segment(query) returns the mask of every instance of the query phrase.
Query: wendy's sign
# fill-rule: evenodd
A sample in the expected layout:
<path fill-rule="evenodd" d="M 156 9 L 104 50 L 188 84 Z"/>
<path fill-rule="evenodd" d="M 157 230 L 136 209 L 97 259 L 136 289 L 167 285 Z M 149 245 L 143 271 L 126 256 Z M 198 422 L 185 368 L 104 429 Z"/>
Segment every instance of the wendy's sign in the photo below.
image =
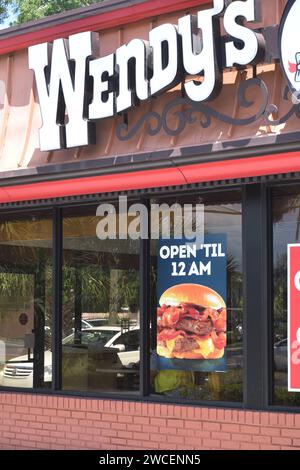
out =
<path fill-rule="evenodd" d="M 292 244 L 288 246 L 288 340 L 287 345 L 288 367 L 288 390 L 291 392 L 300 392 L 300 244 Z"/>
<path fill-rule="evenodd" d="M 174 112 L 180 119 L 179 131 L 169 130 L 166 116 L 172 107 L 172 102 L 168 102 L 167 109 L 161 113 L 148 113 L 129 132 L 127 119 L 116 128 L 116 136 L 121 140 L 129 140 L 148 118 L 152 118 L 152 125 L 146 126 L 150 135 L 156 135 L 162 128 L 171 135 L 176 135 L 188 124 L 193 124 L 195 112 L 202 114 L 202 127 L 208 127 L 212 117 L 233 125 L 248 125 L 259 119 L 264 119 L 266 125 L 277 126 L 299 112 L 295 106 L 283 117 L 276 120 L 269 118 L 277 108 L 275 104 L 269 102 L 268 88 L 262 78 L 253 73 L 253 78 L 242 82 L 237 93 L 240 106 L 248 109 L 253 103 L 247 99 L 247 89 L 255 85 L 260 106 L 251 117 L 241 119 L 225 114 L 222 109 L 212 109 L 207 102 L 215 98 L 222 88 L 223 69 L 253 67 L 267 59 L 273 61 L 280 58 L 287 83 L 293 94 L 292 104 L 298 105 L 300 101 L 300 0 L 288 0 L 279 28 L 278 47 L 273 43 L 279 26 L 268 27 L 277 31 L 274 35 L 267 34 L 265 29 L 254 29 L 253 22 L 259 21 L 259 2 L 255 0 L 213 0 L 210 7 L 192 15 L 181 16 L 176 24 L 163 24 L 151 30 L 147 39 L 134 39 L 118 48 L 115 52 L 101 57 L 101 35 L 91 32 L 85 32 L 70 36 L 69 39 L 58 39 L 53 42 L 36 45 L 29 48 L 29 67 L 34 70 L 43 124 L 39 132 L 41 150 L 53 150 L 87 145 L 95 142 L 95 122 L 102 119 L 124 114 L 131 108 L 181 84 L 182 96 L 174 100 L 175 107 L 184 103 L 186 111 L 182 113 L 179 109 Z M 220 32 L 221 26 L 226 33 L 222 38 Z"/>
<path fill-rule="evenodd" d="M 71 36 L 67 39 L 56 39 L 53 44 L 45 43 L 29 47 L 29 67 L 34 70 L 39 98 L 43 124 L 40 130 L 40 150 L 51 150 L 88 145 L 95 142 L 94 121 L 123 113 L 132 107 L 181 83 L 183 94 L 192 103 L 202 103 L 215 97 L 221 87 L 222 68 L 241 67 L 258 63 L 263 55 L 265 44 L 262 34 L 249 28 L 249 23 L 259 20 L 255 0 L 235 1 L 213 0 L 211 8 L 199 11 L 196 15 L 187 15 L 179 18 L 178 24 L 163 24 L 150 31 L 148 40 L 134 39 L 118 48 L 115 52 L 100 58 L 101 40 L 96 33 L 86 32 Z M 226 34 L 226 40 L 222 42 L 220 32 L 221 20 Z M 185 75 L 198 76 L 195 80 L 184 81 Z"/>

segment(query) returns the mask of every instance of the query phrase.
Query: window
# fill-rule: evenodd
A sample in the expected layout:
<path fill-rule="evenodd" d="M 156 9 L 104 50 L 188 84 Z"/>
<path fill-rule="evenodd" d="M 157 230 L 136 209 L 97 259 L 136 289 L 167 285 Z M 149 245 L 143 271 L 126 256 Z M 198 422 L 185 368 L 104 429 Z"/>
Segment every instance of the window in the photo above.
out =
<path fill-rule="evenodd" d="M 182 224 L 182 216 L 179 212 L 171 214 L 171 222 L 173 239 L 168 242 L 162 241 L 152 241 L 151 254 L 151 277 L 152 289 L 151 312 L 151 378 L 152 392 L 163 396 L 194 400 L 243 402 L 243 290 L 242 267 L 242 214 L 241 193 L 236 191 L 214 193 L 156 200 L 151 202 L 160 205 L 166 202 L 169 207 L 178 204 L 184 211 L 184 205 L 193 205 L 193 210 L 189 216 L 196 232 L 196 204 L 204 206 L 204 246 L 194 251 L 194 244 L 188 253 L 183 245 L 187 242 L 184 238 L 173 238 L 177 227 Z M 164 223 L 169 215 L 160 213 L 160 223 Z M 152 217 L 157 218 L 157 214 L 152 213 Z"/>
<path fill-rule="evenodd" d="M 300 243 L 300 187 L 299 186 L 289 186 L 277 188 L 273 191 L 272 199 L 273 207 L 273 311 L 274 325 L 273 338 L 273 366 L 274 370 L 273 379 L 274 383 L 273 400 L 273 405 L 290 406 L 300 406 L 300 393 L 288 392 L 288 367 L 287 334 L 287 244 Z"/>
<path fill-rule="evenodd" d="M 63 211 L 63 241 L 62 312 L 62 390 L 98 392 L 139 392 L 139 314 L 139 240 L 118 239 L 122 228 L 118 228 L 116 239 L 100 239 L 97 235 L 97 228 L 100 221 L 105 219 L 96 216 L 97 207 L 84 207 Z M 92 319 L 96 319 L 99 326 L 94 326 Z M 133 327 L 137 330 L 132 332 Z"/>
<path fill-rule="evenodd" d="M 51 350 L 52 328 L 52 220 L 51 215 L 37 213 L 29 216 L 2 216 L 0 220 L 0 386 L 4 387 L 33 388 L 50 388 L 52 380 L 52 354 Z"/>
<path fill-rule="evenodd" d="M 127 225 L 121 222 L 118 203 L 111 204 L 111 213 L 116 215 L 116 225 L 107 222 L 107 230 L 115 229 L 115 238 L 99 237 L 99 222 L 104 226 L 106 215 L 98 216 L 95 204 L 61 207 L 62 244 L 56 242 L 57 252 L 53 252 L 52 244 L 53 225 L 56 219 L 51 211 L 4 213 L 0 215 L 0 387 L 36 390 L 52 390 L 123 396 L 148 396 L 162 400 L 233 403 L 260 408 L 268 405 L 290 407 L 300 405 L 300 394 L 288 392 L 287 341 L 287 244 L 300 243 L 300 185 L 288 185 L 272 188 L 256 183 L 245 188 L 243 197 L 240 189 L 176 194 L 149 200 L 152 239 L 143 241 L 126 236 L 133 216 L 128 215 Z M 150 325 L 146 328 L 140 312 L 140 294 L 146 287 L 146 277 L 150 282 L 149 303 Z M 61 282 L 53 284 L 53 259 L 62 261 L 57 267 L 62 273 Z M 272 345 L 268 340 L 267 319 L 269 315 L 270 297 L 272 301 Z M 268 204 L 266 194 L 271 195 L 271 225 L 264 220 Z M 62 299 L 58 322 L 53 323 L 52 314 L 61 303 L 56 300 L 60 294 Z M 141 351 L 147 360 L 142 366 L 145 373 L 149 362 L 149 377 L 140 373 Z M 61 344 L 61 355 L 53 357 L 52 344 Z M 199 237 L 204 226 L 203 238 L 193 240 L 186 232 L 186 227 Z M 244 343 L 254 354 L 248 354 L 245 362 L 243 353 Z M 170 229 L 170 239 L 162 237 L 162 230 Z M 140 221 L 135 214 L 133 227 L 139 227 Z M 273 237 L 266 238 L 271 226 Z M 247 322 L 243 312 L 247 303 Z M 51 325 L 61 326 L 59 333 Z M 245 385 L 247 391 L 245 403 L 243 392 Z M 243 266 L 243 246 L 246 261 Z M 243 277 L 245 266 L 248 277 Z M 149 349 L 144 349 L 149 338 Z M 269 284 L 271 293 L 264 287 Z M 242 298 L 245 289 L 247 299 Z"/>
<path fill-rule="evenodd" d="M 124 348 L 120 348 L 125 350 L 123 351 L 136 351 L 138 355 L 139 356 L 138 350 L 139 348 L 139 330 L 132 330 L 119 336 L 114 342 L 124 346 Z M 135 360 L 136 364 L 140 358 L 138 357 L 136 361 Z"/>

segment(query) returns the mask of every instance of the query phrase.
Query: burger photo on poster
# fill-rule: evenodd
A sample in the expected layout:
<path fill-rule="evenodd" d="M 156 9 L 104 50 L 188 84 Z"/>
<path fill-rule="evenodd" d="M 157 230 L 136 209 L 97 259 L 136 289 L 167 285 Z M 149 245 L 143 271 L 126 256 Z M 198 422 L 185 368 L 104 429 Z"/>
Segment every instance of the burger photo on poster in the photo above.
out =
<path fill-rule="evenodd" d="M 226 305 L 222 297 L 215 291 L 209 287 L 197 284 L 180 284 L 171 287 L 162 294 L 159 301 L 160 306 L 157 310 L 157 354 L 165 358 L 210 360 L 223 358 L 226 345 Z"/>

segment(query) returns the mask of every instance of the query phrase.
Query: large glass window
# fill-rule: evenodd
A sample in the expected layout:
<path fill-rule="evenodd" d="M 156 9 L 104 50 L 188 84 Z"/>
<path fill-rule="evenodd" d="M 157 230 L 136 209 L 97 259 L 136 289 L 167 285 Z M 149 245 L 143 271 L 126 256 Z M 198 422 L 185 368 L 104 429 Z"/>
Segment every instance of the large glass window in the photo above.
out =
<path fill-rule="evenodd" d="M 105 215 L 101 217 L 96 216 L 96 207 L 85 207 L 64 211 L 63 224 L 63 268 L 62 291 L 63 296 L 62 317 L 62 390 L 78 390 L 96 392 L 137 392 L 139 388 L 139 363 L 140 359 L 139 340 L 139 240 L 125 239 L 126 226 L 119 226 L 117 206 L 112 206 L 110 221 L 106 227 L 109 237 L 104 240 L 99 238 L 99 222 L 105 224 Z M 115 239 L 110 231 L 116 229 Z"/>
<path fill-rule="evenodd" d="M 273 307 L 274 323 L 273 346 L 274 383 L 273 398 L 273 404 L 285 406 L 300 406 L 300 393 L 288 392 L 288 358 L 287 329 L 288 325 L 287 314 L 287 250 L 288 244 L 300 243 L 300 190 L 299 186 L 288 186 L 279 188 L 273 191 L 273 283 Z"/>
<path fill-rule="evenodd" d="M 171 240 L 167 241 L 162 233 L 151 244 L 151 371 L 151 379 L 152 393 L 169 397 L 195 400 L 243 402 L 243 291 L 242 268 L 242 214 L 241 193 L 237 191 L 152 200 L 157 205 L 152 212 L 152 220 L 159 220 L 162 228 L 170 219 L 171 233 Z M 191 228 L 197 233 L 197 219 L 199 231 L 204 228 L 204 238 L 196 244 L 187 238 L 183 226 Z M 166 211 L 167 207 L 171 208 L 171 212 Z M 201 213 L 204 209 L 204 221 Z M 165 204 L 163 212 L 161 204 Z"/>
<path fill-rule="evenodd" d="M 52 379 L 52 358 L 51 345 L 52 323 L 52 220 L 51 215 L 39 214 L 34 214 L 30 216 L 2 216 L 0 220 L 0 386 L 6 387 L 35 388 L 50 388 Z"/>

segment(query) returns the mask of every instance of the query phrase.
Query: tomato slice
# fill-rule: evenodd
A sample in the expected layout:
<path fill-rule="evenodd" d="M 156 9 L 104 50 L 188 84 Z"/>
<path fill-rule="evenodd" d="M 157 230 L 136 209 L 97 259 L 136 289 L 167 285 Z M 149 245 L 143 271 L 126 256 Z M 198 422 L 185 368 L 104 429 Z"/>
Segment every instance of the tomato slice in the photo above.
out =
<path fill-rule="evenodd" d="M 217 332 L 225 332 L 226 330 L 226 320 L 222 318 L 218 318 L 213 324 L 214 324 L 214 328 L 215 328 Z"/>
<path fill-rule="evenodd" d="M 157 337 L 158 341 L 164 341 L 171 340 L 181 335 L 181 336 L 185 336 L 185 332 L 182 330 L 169 329 L 165 329 L 159 333 Z"/>
<path fill-rule="evenodd" d="M 214 331 L 211 334 L 212 339 L 214 344 L 217 349 L 223 349 L 226 345 L 226 334 L 222 332 L 218 334 Z"/>

